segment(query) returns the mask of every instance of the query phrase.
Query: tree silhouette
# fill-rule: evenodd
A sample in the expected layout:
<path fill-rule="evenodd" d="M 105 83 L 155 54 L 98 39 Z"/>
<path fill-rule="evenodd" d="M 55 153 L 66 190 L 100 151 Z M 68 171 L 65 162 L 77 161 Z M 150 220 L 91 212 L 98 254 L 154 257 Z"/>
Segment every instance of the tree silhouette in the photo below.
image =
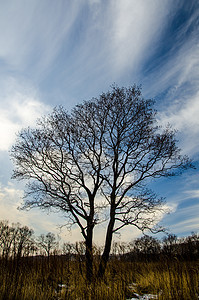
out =
<path fill-rule="evenodd" d="M 38 237 L 38 245 L 45 250 L 48 256 L 48 258 L 49 258 L 51 251 L 57 247 L 58 243 L 56 239 L 56 238 L 55 234 L 54 234 L 50 232 L 49 231 L 46 235 L 42 234 Z"/>
<path fill-rule="evenodd" d="M 25 198 L 24 208 L 39 207 L 43 209 L 54 209 L 63 213 L 68 217 L 68 226 L 78 225 L 85 241 L 86 249 L 86 259 L 87 279 L 91 282 L 93 275 L 93 233 L 94 227 L 104 221 L 108 223 L 104 248 L 99 269 L 99 275 L 103 276 L 109 257 L 113 234 L 125 226 L 132 225 L 142 230 L 149 229 L 156 232 L 161 229 L 154 226 L 154 220 L 157 211 L 161 209 L 162 199 L 158 199 L 146 186 L 150 179 L 174 175 L 190 166 L 189 158 L 181 156 L 175 140 L 175 132 L 169 127 L 163 130 L 156 125 L 156 112 L 153 108 L 154 101 L 149 99 L 143 99 L 140 88 L 136 86 L 126 88 L 113 86 L 110 92 L 102 93 L 99 97 L 75 106 L 69 114 L 63 107 L 55 108 L 52 113 L 38 121 L 37 128 L 28 128 L 21 131 L 16 142 L 11 151 L 11 156 L 16 167 L 13 174 L 13 178 L 28 181 Z"/>

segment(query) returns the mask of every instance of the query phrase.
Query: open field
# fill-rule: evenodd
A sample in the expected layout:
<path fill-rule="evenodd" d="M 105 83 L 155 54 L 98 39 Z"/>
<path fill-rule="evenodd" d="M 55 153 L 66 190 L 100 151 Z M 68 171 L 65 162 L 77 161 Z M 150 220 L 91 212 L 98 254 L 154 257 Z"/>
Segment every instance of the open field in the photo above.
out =
<path fill-rule="evenodd" d="M 83 299 L 131 299 L 135 293 L 140 295 L 147 294 L 153 294 L 158 295 L 158 299 L 169 299 L 178 300 L 198 299 L 199 267 L 199 261 L 180 261 L 176 259 L 169 260 L 164 257 L 160 260 L 152 262 L 143 261 L 137 262 L 122 261 L 116 258 L 112 259 L 109 263 L 104 280 L 100 282 L 96 277 L 91 285 L 87 284 L 85 278 L 84 262 L 80 262 L 78 256 L 71 261 L 65 256 L 50 256 L 49 259 L 46 257 L 34 257 L 22 258 L 19 260 L 0 260 L 0 299 L 17 299 L 21 300 L 26 299 Z M 95 264 L 97 270 L 98 261 L 96 257 Z"/>
<path fill-rule="evenodd" d="M 0 300 L 31 300 L 69 299 L 73 300 L 118 299 L 131 299 L 148 294 L 154 295 L 153 299 L 180 300 L 198 299 L 199 291 L 199 235 L 195 234 L 182 238 L 178 238 L 173 234 L 163 237 L 161 241 L 154 237 L 145 235 L 128 243 L 118 242 L 113 242 L 112 246 L 111 255 L 106 270 L 105 275 L 99 279 L 99 267 L 101 262 L 102 250 L 100 247 L 94 246 L 92 250 L 93 266 L 93 276 L 89 282 L 86 266 L 86 248 L 85 243 L 81 241 L 74 244 L 68 243 L 59 244 L 52 232 L 38 237 L 33 236 L 33 231 L 26 226 L 22 226 L 18 224 L 9 225 L 8 221 L 0 221 Z"/>

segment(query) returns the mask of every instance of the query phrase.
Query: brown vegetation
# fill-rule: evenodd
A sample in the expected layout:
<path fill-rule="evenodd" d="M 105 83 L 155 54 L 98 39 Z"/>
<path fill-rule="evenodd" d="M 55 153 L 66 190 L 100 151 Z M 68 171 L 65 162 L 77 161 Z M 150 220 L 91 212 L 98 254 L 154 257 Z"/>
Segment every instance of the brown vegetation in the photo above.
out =
<path fill-rule="evenodd" d="M 177 300 L 198 299 L 199 265 L 199 237 L 196 233 L 188 237 L 179 239 L 174 235 L 170 235 L 164 238 L 160 241 L 150 236 L 144 236 L 130 243 L 114 243 L 112 249 L 112 254 L 106 270 L 104 279 L 100 281 L 97 277 L 97 271 L 99 267 L 100 259 L 100 250 L 95 247 L 94 254 L 94 280 L 90 285 L 86 279 L 85 250 L 85 244 L 82 242 L 74 244 L 68 243 L 63 244 L 62 249 L 58 249 L 58 244 L 54 243 L 49 254 L 45 250 L 45 256 L 39 244 L 40 239 L 33 238 L 32 231 L 27 227 L 23 227 L 17 224 L 11 226 L 5 221 L 0 223 L 0 249 L 1 253 L 0 262 L 0 299 L 18 299 L 22 300 L 37 299 L 86 299 L 130 299 L 136 293 L 140 295 L 148 293 L 158 295 L 158 299 L 168 299 Z M 9 244 L 9 254 L 6 250 Z M 25 241 L 21 247 L 21 240 Z M 10 231 L 15 233 L 14 238 Z M 28 247 L 31 241 L 32 248 Z M 24 234 L 22 239 L 21 231 Z M 20 256 L 15 254 L 20 252 Z"/>

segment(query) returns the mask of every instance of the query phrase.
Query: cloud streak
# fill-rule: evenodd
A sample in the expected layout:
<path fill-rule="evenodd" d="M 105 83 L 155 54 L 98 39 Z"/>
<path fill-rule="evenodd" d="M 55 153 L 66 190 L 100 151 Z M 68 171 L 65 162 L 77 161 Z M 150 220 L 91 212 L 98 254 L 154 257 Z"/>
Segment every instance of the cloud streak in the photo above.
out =
<path fill-rule="evenodd" d="M 169 228 L 172 233 L 179 235 L 190 235 L 191 232 L 198 232 L 199 230 L 198 214 L 197 213 L 199 209 L 199 204 L 196 204 L 189 207 L 181 208 L 177 210 L 174 214 L 172 214 L 168 217 L 167 218 L 167 222 L 169 222 Z"/>
<path fill-rule="evenodd" d="M 52 2 L 50 6 L 48 1 L 35 1 L 28 4 L 24 0 L 20 0 L 17 4 L 10 5 L 10 3 L 6 2 L 1 3 L 0 18 L 0 42 L 1 46 L 0 53 L 0 58 L 11 68 L 25 72 L 30 71 L 30 67 L 33 74 L 36 71 L 37 76 L 43 73 L 45 69 L 49 67 L 59 52 L 63 40 L 67 35 L 77 16 L 79 8 L 76 1 L 64 3 L 64 1 Z"/>
<path fill-rule="evenodd" d="M 104 2 L 96 1 L 86 9 L 86 14 L 84 8 L 79 15 L 79 20 L 76 20 L 75 26 L 70 32 L 71 34 L 69 39 L 65 38 L 63 42 L 62 49 L 68 49 L 60 52 L 62 65 L 58 63 L 55 67 L 56 71 L 60 70 L 60 73 L 55 80 L 64 89 L 69 93 L 70 92 L 77 97 L 92 95 L 103 88 L 107 89 L 115 80 L 117 83 L 127 81 L 132 83 L 132 80 L 140 80 L 141 73 L 143 66 L 155 52 L 158 41 L 168 21 L 168 16 L 170 9 L 169 1 L 160 4 L 160 1 L 133 1 L 125 0 L 123 1 L 108 1 L 105 6 Z M 70 52 L 67 47 L 70 42 L 71 50 Z"/>
<path fill-rule="evenodd" d="M 165 25 L 168 21 L 167 17 L 169 10 L 169 2 L 167 1 L 162 2 L 154 1 L 134 1 L 127 0 L 123 1 L 112 1 L 111 6 L 112 26 L 110 32 L 110 37 L 111 41 L 110 46 L 110 51 L 112 54 L 112 61 L 113 71 L 117 73 L 120 76 L 129 71 L 133 72 L 134 74 L 139 73 L 142 66 L 154 52 L 156 47 L 154 47 L 160 37 Z"/>
<path fill-rule="evenodd" d="M 175 42 L 173 42 L 166 53 L 163 53 L 155 59 L 150 68 L 148 68 L 144 81 L 146 94 L 155 97 L 160 110 L 159 116 L 160 123 L 165 124 L 170 123 L 173 127 L 179 131 L 180 145 L 184 152 L 192 157 L 198 155 L 199 125 L 198 117 L 199 113 L 199 42 L 198 44 L 199 36 L 197 28 L 199 8 L 198 5 L 187 21 L 177 28 L 173 38 Z M 169 40 L 169 36 L 167 35 L 165 37 Z"/>

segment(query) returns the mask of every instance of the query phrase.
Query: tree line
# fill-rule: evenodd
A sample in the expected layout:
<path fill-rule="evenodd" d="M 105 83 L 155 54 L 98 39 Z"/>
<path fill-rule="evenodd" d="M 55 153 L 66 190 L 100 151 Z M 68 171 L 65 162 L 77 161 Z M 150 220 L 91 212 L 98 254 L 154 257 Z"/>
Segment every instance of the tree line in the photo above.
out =
<path fill-rule="evenodd" d="M 33 230 L 26 226 L 23 226 L 18 223 L 9 225 L 9 222 L 1 220 L 0 223 L 0 257 L 6 260 L 11 258 L 14 259 L 18 259 L 22 257 L 37 256 L 45 256 L 49 257 L 50 255 L 65 256 L 67 260 L 80 259 L 80 262 L 85 260 L 86 246 L 84 241 L 74 243 L 66 242 L 61 242 L 60 237 L 50 232 L 46 234 L 42 234 L 36 237 Z M 148 235 L 144 235 L 127 243 L 128 242 L 113 242 L 111 252 L 111 258 L 127 261 L 160 260 L 164 257 L 186 259 L 186 260 L 199 258 L 199 234 L 193 233 L 190 236 L 178 238 L 175 234 L 169 234 L 160 239 Z M 101 255 L 102 248 L 95 246 L 94 249 L 95 256 Z"/>
<path fill-rule="evenodd" d="M 56 237 L 56 235 L 50 232 L 45 235 L 43 234 L 37 237 L 34 236 L 34 231 L 27 226 L 23 226 L 19 223 L 13 223 L 11 226 L 7 220 L 2 220 L 0 223 L 0 256 L 5 259 L 12 258 L 18 258 L 36 255 L 43 255 L 45 254 L 49 256 L 54 251 L 58 248 L 58 240 Z"/>
<path fill-rule="evenodd" d="M 160 239 L 148 235 L 144 235 L 128 243 L 113 243 L 112 251 L 112 255 L 120 259 L 130 261 L 160 261 L 166 258 L 170 259 L 189 260 L 194 260 L 199 258 L 199 234 L 193 232 L 191 235 L 184 237 L 178 237 L 174 234 L 169 234 Z"/>

